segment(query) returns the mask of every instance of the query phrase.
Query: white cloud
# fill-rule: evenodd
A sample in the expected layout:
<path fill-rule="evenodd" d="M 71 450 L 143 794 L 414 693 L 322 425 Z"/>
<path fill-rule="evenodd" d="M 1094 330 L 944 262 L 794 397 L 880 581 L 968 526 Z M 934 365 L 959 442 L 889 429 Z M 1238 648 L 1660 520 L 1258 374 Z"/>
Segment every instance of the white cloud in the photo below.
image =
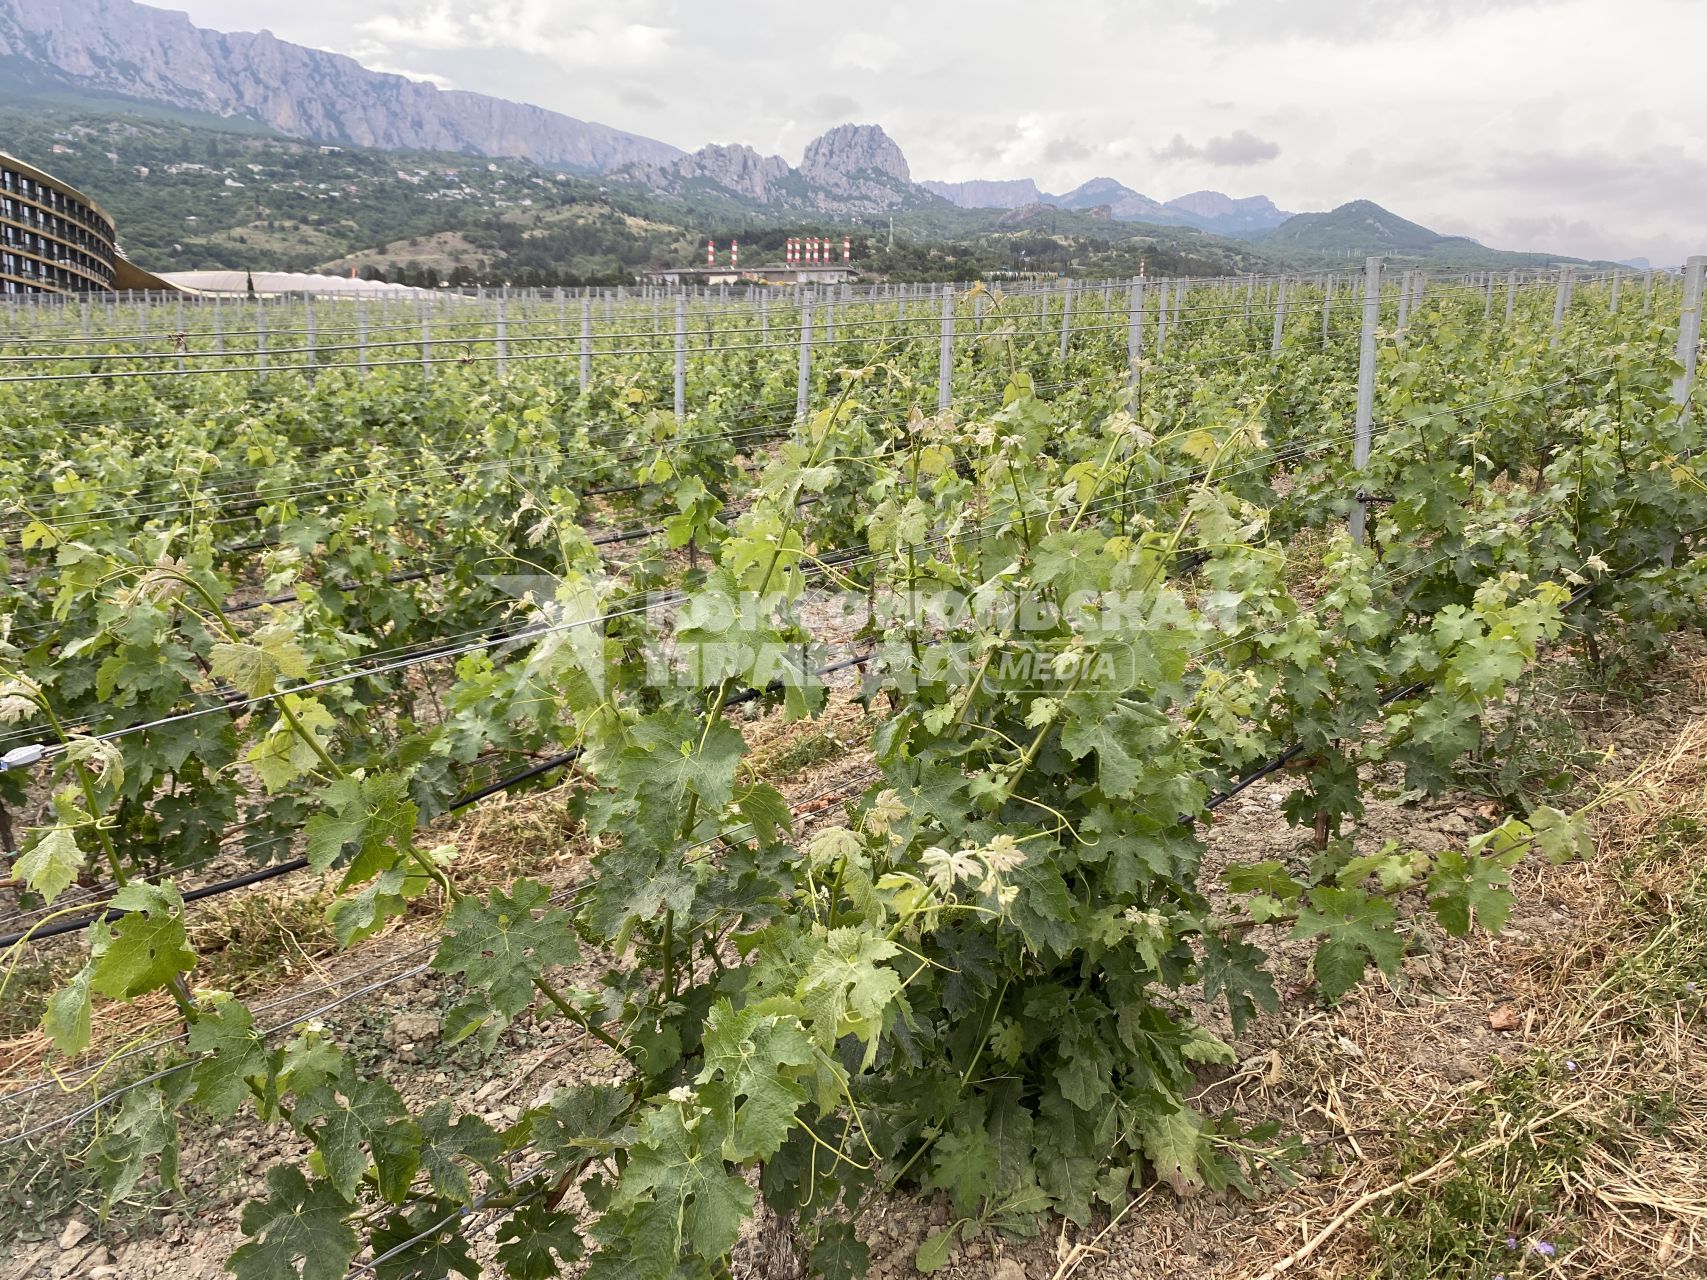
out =
<path fill-rule="evenodd" d="M 1158 160 L 1203 160 L 1214 166 L 1237 167 L 1259 164 L 1277 158 L 1281 149 L 1278 143 L 1260 138 L 1244 129 L 1235 129 L 1230 135 L 1209 138 L 1202 144 L 1189 143 L 1182 134 L 1176 134 L 1166 146 L 1151 153 Z"/>
<path fill-rule="evenodd" d="M 381 47 L 425 51 L 452 52 L 470 49 L 503 49 L 549 58 L 573 66 L 635 68 L 656 64 L 668 53 L 675 30 L 606 13 L 591 13 L 577 19 L 574 8 L 539 0 L 488 0 L 476 6 L 451 0 L 436 0 L 428 5 L 377 13 L 358 22 L 356 29 L 368 43 Z"/>

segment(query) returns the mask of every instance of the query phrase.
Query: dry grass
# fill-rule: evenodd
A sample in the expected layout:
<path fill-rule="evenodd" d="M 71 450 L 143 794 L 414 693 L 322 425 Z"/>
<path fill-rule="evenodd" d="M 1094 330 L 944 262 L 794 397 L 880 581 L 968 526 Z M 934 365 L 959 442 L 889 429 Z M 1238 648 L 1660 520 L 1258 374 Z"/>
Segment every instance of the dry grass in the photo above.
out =
<path fill-rule="evenodd" d="M 1457 991 L 1371 990 L 1333 1012 L 1300 1020 L 1287 1047 L 1245 1067 L 1233 1089 L 1274 1087 L 1320 1129 L 1325 1119 L 1344 1163 L 1261 1212 L 1246 1274 L 1422 1277 L 1569 1276 L 1629 1278 L 1707 1273 L 1707 853 L 1707 720 L 1699 719 L 1602 796 L 1597 853 L 1580 865 L 1536 870 L 1518 896 L 1544 892 L 1570 919 L 1539 941 L 1475 942 L 1455 975 Z M 1493 1021 L 1511 1009 L 1520 1051 L 1494 1052 L 1486 1076 L 1453 1084 L 1429 1068 L 1422 1054 L 1447 1008 L 1504 983 Z"/>

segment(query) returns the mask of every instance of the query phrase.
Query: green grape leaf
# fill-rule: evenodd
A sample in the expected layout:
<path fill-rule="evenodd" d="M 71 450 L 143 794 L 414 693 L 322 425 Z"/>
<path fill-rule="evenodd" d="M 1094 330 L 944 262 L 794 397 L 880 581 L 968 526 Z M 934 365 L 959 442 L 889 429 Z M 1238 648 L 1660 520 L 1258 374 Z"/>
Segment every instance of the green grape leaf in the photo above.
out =
<path fill-rule="evenodd" d="M 1542 854 L 1552 863 L 1559 864 L 1575 858 L 1587 858 L 1593 854 L 1595 847 L 1591 826 L 1585 813 L 1568 815 L 1551 806 L 1540 806 L 1529 815 L 1529 824 L 1535 841 Z"/>
<path fill-rule="evenodd" d="M 417 1122 L 420 1132 L 420 1166 L 427 1173 L 434 1192 L 445 1200 L 468 1204 L 472 1195 L 469 1177 L 463 1160 L 487 1167 L 505 1152 L 503 1138 L 478 1116 L 464 1114 L 452 1121 L 450 1100 L 441 1099 L 419 1116 Z"/>
<path fill-rule="evenodd" d="M 495 888 L 485 902 L 472 897 L 459 898 L 446 920 L 446 933 L 431 964 L 440 972 L 461 974 L 465 982 L 486 994 L 498 1016 L 507 1022 L 533 1001 L 534 980 L 550 968 L 576 963 L 580 955 L 570 919 L 563 910 L 549 907 L 550 889 L 534 880 L 516 880 L 508 893 Z"/>
<path fill-rule="evenodd" d="M 866 1275 L 870 1265 L 870 1248 L 856 1234 L 852 1223 L 837 1218 L 820 1222 L 816 1240 L 808 1254 L 811 1273 L 823 1280 L 859 1280 Z"/>
<path fill-rule="evenodd" d="M 279 677 L 304 678 L 310 673 L 308 657 L 285 629 L 277 627 L 263 627 L 255 632 L 249 642 L 215 644 L 208 655 L 209 668 L 214 676 L 225 680 L 249 697 L 263 697 L 275 691 Z"/>
<path fill-rule="evenodd" d="M 279 1091 L 305 1096 L 315 1092 L 341 1075 L 344 1064 L 344 1054 L 321 1030 L 310 1028 L 285 1044 L 278 1074 Z"/>
<path fill-rule="evenodd" d="M 1268 895 L 1287 903 L 1296 901 L 1305 887 L 1289 874 L 1282 863 L 1272 860 L 1253 864 L 1236 864 L 1227 866 L 1221 873 L 1222 882 L 1234 893 L 1259 893 Z"/>
<path fill-rule="evenodd" d="M 289 1164 L 278 1164 L 267 1172 L 268 1198 L 250 1201 L 243 1209 L 240 1225 L 251 1240 L 235 1250 L 227 1264 L 238 1280 L 343 1280 L 360 1242 L 346 1218 L 355 1208 L 328 1180 L 307 1181 L 300 1170 Z"/>
<path fill-rule="evenodd" d="M 48 999 L 41 1026 L 60 1053 L 73 1058 L 88 1048 L 91 1036 L 92 1014 L 91 985 L 95 962 L 91 959 L 67 983 Z"/>
<path fill-rule="evenodd" d="M 269 793 L 276 793 L 320 767 L 322 762 L 314 746 L 302 739 L 282 716 L 244 757 L 255 769 Z M 336 730 L 336 722 L 329 710 L 316 699 L 287 694 L 280 701 L 292 710 L 308 735 L 324 750 L 328 750 Z"/>
<path fill-rule="evenodd" d="M 1508 863 L 1521 857 L 1521 849 L 1497 859 L 1449 850 L 1437 855 L 1435 870 L 1427 877 L 1428 905 L 1450 935 L 1459 938 L 1468 933 L 1473 921 L 1491 933 L 1501 929 L 1509 915 L 1514 898 L 1507 887 L 1510 879 Z"/>
<path fill-rule="evenodd" d="M 552 1209 L 543 1200 L 534 1199 L 506 1217 L 497 1234 L 497 1260 L 510 1280 L 554 1280 L 582 1256 L 584 1246 L 573 1214 Z"/>
<path fill-rule="evenodd" d="M 251 1011 L 235 999 L 219 998 L 203 1009 L 189 1029 L 189 1049 L 203 1057 L 192 1066 L 191 1074 L 195 1085 L 194 1100 L 218 1120 L 231 1117 L 250 1095 L 248 1079 L 268 1076 L 269 1060 L 264 1042 L 254 1030 Z"/>
<path fill-rule="evenodd" d="M 592 1157 L 606 1155 L 633 1136 L 626 1127 L 626 1116 L 630 1103 L 628 1092 L 618 1085 L 575 1085 L 556 1090 L 545 1107 L 535 1109 L 528 1114 L 528 1136 L 537 1149 L 552 1156 L 554 1168 L 577 1167 Z"/>
<path fill-rule="evenodd" d="M 105 1205 L 109 1207 L 129 1195 L 143 1175 L 148 1159 L 156 1159 L 156 1176 L 162 1185 L 176 1190 L 179 1140 L 178 1109 L 191 1088 L 187 1073 L 177 1071 L 132 1089 L 125 1094 L 118 1115 L 106 1126 L 95 1146 L 93 1163 L 99 1174 Z"/>
<path fill-rule="evenodd" d="M 1261 949 L 1239 938 L 1206 932 L 1202 937 L 1203 955 L 1200 970 L 1205 1000 L 1212 1001 L 1224 995 L 1235 1033 L 1242 1032 L 1260 1010 L 1274 1012 L 1280 1004 L 1270 975 L 1264 966 L 1267 956 Z"/>
<path fill-rule="evenodd" d="M 612 1202 L 612 1211 L 640 1275 L 665 1280 L 690 1252 L 706 1262 L 721 1259 L 739 1237 L 741 1223 L 753 1212 L 754 1192 L 744 1179 L 728 1170 L 720 1152 L 726 1135 L 714 1112 L 671 1101 L 649 1112 L 642 1123 L 640 1140 L 633 1148 Z M 689 1129 L 686 1117 L 691 1108 L 694 1126 Z"/>
<path fill-rule="evenodd" d="M 1017 1019 L 999 1019 L 993 1027 L 990 1038 L 991 1051 L 1001 1060 L 1011 1065 L 1017 1063 L 1025 1050 L 1027 1042 L 1023 1026 Z"/>
<path fill-rule="evenodd" d="M 357 1078 L 354 1065 L 347 1058 L 336 1089 L 346 1100 L 341 1106 L 323 1097 L 298 1120 L 316 1117 L 320 1122 L 314 1138 L 328 1178 L 341 1194 L 353 1198 L 360 1186 L 371 1154 L 381 1195 L 393 1203 L 400 1203 L 419 1165 L 422 1136 L 395 1089 L 383 1080 Z"/>
<path fill-rule="evenodd" d="M 869 1068 L 875 1057 L 885 1014 L 902 989 L 902 978 L 896 971 L 878 963 L 899 953 L 896 944 L 849 927 L 831 930 L 813 955 L 796 993 L 811 1014 L 811 1034 L 820 1047 L 828 1051 L 842 1035 L 852 1034 L 867 1044 L 863 1067 Z"/>
<path fill-rule="evenodd" d="M 404 915 L 409 902 L 429 889 L 434 881 L 411 860 L 410 862 L 386 870 L 355 894 L 335 899 L 327 908 L 326 917 L 340 945 L 346 948 L 380 931 L 389 920 Z"/>
<path fill-rule="evenodd" d="M 1131 797 L 1136 789 L 1141 769 L 1130 732 L 1130 717 L 1120 710 L 1112 710 L 1105 699 L 1094 699 L 1075 694 L 1068 702 L 1072 709 L 1062 730 L 1061 745 L 1073 759 L 1080 759 L 1094 751 L 1097 757 L 1098 785 L 1105 795 L 1118 799 Z"/>
<path fill-rule="evenodd" d="M 1309 905 L 1302 908 L 1291 936 L 1295 940 L 1320 938 L 1312 967 L 1323 995 L 1330 1000 L 1337 999 L 1362 980 L 1368 961 L 1372 958 L 1382 971 L 1390 976 L 1398 971 L 1405 947 L 1404 939 L 1393 930 L 1398 914 L 1390 904 L 1356 889 L 1319 887 L 1309 892 Z"/>
<path fill-rule="evenodd" d="M 73 830 L 66 827 L 41 828 L 31 833 L 35 837 L 13 864 L 13 873 L 23 880 L 49 904 L 62 892 L 73 883 L 85 865 L 86 857 L 78 844 Z"/>
<path fill-rule="evenodd" d="M 436 1199 L 413 1207 L 408 1213 L 393 1213 L 373 1230 L 370 1243 L 377 1262 L 372 1271 L 377 1280 L 447 1280 L 452 1271 L 471 1280 L 480 1280 L 481 1270 L 462 1231 L 454 1203 Z"/>
<path fill-rule="evenodd" d="M 110 932 L 91 930 L 91 948 L 96 960 L 90 983 L 93 992 L 115 999 L 129 999 L 147 991 L 162 988 L 195 965 L 197 956 L 189 949 L 182 914 L 183 901 L 169 881 L 158 885 L 132 881 L 115 894 L 111 907 L 124 913 Z"/>
<path fill-rule="evenodd" d="M 314 870 L 324 872 L 348 851 L 352 861 L 344 881 L 346 887 L 363 882 L 385 868 L 411 846 L 418 818 L 417 806 L 409 799 L 410 780 L 402 774 L 382 773 L 361 777 L 344 777 L 333 782 L 324 790 L 326 809 L 310 817 L 305 825 L 306 853 Z"/>
<path fill-rule="evenodd" d="M 737 794 L 735 802 L 744 821 L 750 825 L 760 844 L 770 845 L 775 843 L 779 831 L 786 833 L 791 830 L 791 813 L 787 801 L 773 786 L 761 782 L 742 787 Z"/>
<path fill-rule="evenodd" d="M 674 815 L 690 794 L 698 797 L 704 813 L 720 814 L 730 803 L 745 741 L 737 727 L 719 717 L 707 729 L 695 716 L 670 712 L 639 722 L 632 731 L 633 746 L 622 752 L 624 778 L 629 779 L 641 804 L 662 805 L 663 811 Z"/>
<path fill-rule="evenodd" d="M 720 1080 L 721 1089 L 705 1089 L 703 1101 L 724 1108 L 723 1122 L 727 1133 L 722 1153 L 725 1159 L 737 1162 L 773 1156 L 782 1145 L 808 1092 L 797 1077 L 814 1063 L 812 1042 L 801 1022 L 790 1013 L 772 1011 L 765 1005 L 750 1005 L 737 1013 L 726 999 L 714 1005 L 705 1023 L 703 1068 L 697 1078 L 701 1085 Z"/>

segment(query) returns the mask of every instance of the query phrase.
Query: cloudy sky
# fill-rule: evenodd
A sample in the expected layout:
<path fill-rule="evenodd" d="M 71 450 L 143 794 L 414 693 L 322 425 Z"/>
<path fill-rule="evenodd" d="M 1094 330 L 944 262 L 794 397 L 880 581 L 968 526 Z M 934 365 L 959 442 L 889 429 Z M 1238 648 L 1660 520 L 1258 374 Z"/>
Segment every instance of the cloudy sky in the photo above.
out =
<path fill-rule="evenodd" d="M 365 0 L 155 0 L 220 30 L 269 29 L 282 38 L 350 54 L 373 67 L 525 101 L 693 148 L 708 142 L 745 142 L 796 161 L 809 138 L 839 122 L 880 123 L 903 147 L 917 179 L 1031 178 L 1053 191 L 1105 174 L 1159 200 L 1207 186 L 1233 195 L 1266 194 L 1287 210 L 1319 209 L 1364 196 L 1440 231 L 1471 234 L 1491 245 L 1670 263 L 1707 248 L 1707 11 L 1701 0 L 1037 0 L 869 0 L 844 7 L 759 0 Z"/>

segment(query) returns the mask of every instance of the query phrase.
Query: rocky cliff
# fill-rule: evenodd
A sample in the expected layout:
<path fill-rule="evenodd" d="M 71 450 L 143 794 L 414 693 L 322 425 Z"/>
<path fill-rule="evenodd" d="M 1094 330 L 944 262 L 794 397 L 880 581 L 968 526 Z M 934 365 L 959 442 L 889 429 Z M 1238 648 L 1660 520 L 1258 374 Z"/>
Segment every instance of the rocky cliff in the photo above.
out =
<path fill-rule="evenodd" d="M 0 0 L 0 57 L 34 80 L 224 116 L 253 119 L 290 136 L 383 148 L 419 148 L 527 158 L 542 163 L 602 172 L 637 162 L 666 163 L 682 153 L 668 144 L 525 104 L 437 87 L 365 68 L 351 58 L 284 42 L 267 32 L 230 34 L 195 27 L 186 16 L 121 0 Z"/>
<path fill-rule="evenodd" d="M 930 197 L 910 180 L 907 161 L 897 145 L 879 126 L 842 124 L 808 143 L 800 167 L 792 168 L 779 156 L 764 157 L 748 146 L 713 145 L 665 164 L 632 165 L 616 175 L 661 191 L 681 195 L 719 195 L 766 206 L 838 213 L 895 209 L 926 202 Z"/>

